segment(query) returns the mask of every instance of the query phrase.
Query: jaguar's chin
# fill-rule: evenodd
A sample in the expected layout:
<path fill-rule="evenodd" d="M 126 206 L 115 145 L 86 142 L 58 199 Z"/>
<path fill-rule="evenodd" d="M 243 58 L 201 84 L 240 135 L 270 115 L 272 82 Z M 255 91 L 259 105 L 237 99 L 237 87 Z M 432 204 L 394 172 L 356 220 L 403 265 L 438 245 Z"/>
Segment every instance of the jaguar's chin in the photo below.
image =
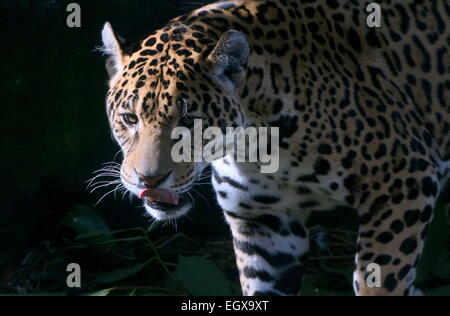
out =
<path fill-rule="evenodd" d="M 181 197 L 179 201 L 178 205 L 173 205 L 164 203 L 152 202 L 147 202 L 149 201 L 144 202 L 144 206 L 148 214 L 149 214 L 155 219 L 159 221 L 174 219 L 181 217 L 188 213 L 192 209 L 193 204 L 185 198 Z"/>

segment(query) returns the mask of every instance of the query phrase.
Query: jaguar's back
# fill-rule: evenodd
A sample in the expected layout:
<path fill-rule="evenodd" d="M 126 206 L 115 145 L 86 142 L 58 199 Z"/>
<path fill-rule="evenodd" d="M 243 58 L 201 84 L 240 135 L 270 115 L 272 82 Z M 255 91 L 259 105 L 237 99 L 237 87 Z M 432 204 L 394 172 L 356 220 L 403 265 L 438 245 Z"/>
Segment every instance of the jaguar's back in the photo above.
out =
<path fill-rule="evenodd" d="M 436 139 L 442 152 L 446 159 L 450 159 L 450 11 L 450 5 L 449 1 L 432 0 L 428 1 L 408 0 L 394 0 L 382 5 L 382 27 L 379 32 L 373 31 L 366 34 L 368 49 L 381 49 L 383 58 L 388 67 L 387 78 L 395 82 L 399 89 L 405 92 L 413 104 L 420 109 L 419 113 L 422 117 L 427 127 Z"/>
<path fill-rule="evenodd" d="M 381 8 L 381 27 L 369 27 L 367 21 L 372 19 L 367 9 L 374 1 L 366 0 L 362 1 L 350 0 L 342 1 L 332 0 L 320 1 L 289 0 L 280 5 L 271 0 L 234 0 L 235 7 L 228 10 L 227 3 L 207 6 L 177 20 L 206 25 L 210 28 L 223 32 L 229 29 L 237 29 L 246 34 L 255 53 L 249 64 L 257 68 L 263 63 L 274 63 L 275 67 L 269 75 L 276 76 L 278 72 L 297 80 L 302 71 L 317 70 L 321 63 L 333 63 L 333 72 L 342 73 L 380 89 L 381 82 L 388 81 L 408 98 L 408 102 L 414 106 L 427 128 L 435 139 L 443 157 L 450 155 L 450 24 L 450 4 L 445 1 L 399 0 L 379 1 Z M 290 100 L 295 91 L 289 91 L 285 98 Z M 223 23 L 224 17 L 229 23 Z"/>

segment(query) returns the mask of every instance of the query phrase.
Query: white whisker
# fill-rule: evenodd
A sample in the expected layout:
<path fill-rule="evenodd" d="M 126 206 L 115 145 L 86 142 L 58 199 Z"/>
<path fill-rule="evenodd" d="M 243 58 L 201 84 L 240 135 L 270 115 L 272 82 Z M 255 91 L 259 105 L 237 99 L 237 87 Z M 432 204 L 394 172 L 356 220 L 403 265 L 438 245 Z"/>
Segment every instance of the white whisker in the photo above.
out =
<path fill-rule="evenodd" d="M 101 197 L 98 201 L 94 206 L 95 207 L 108 195 L 111 193 L 113 193 L 115 189 L 113 189 L 109 191 Z"/>
<path fill-rule="evenodd" d="M 105 184 L 98 185 L 93 188 L 90 192 L 91 193 L 92 193 L 98 189 L 102 188 L 103 187 L 107 187 L 113 185 L 122 183 L 119 181 L 121 180 L 115 180 L 117 181 L 109 182 L 108 182 Z M 105 182 L 107 181 L 102 181 Z M 97 184 L 99 184 L 98 182 Z"/>

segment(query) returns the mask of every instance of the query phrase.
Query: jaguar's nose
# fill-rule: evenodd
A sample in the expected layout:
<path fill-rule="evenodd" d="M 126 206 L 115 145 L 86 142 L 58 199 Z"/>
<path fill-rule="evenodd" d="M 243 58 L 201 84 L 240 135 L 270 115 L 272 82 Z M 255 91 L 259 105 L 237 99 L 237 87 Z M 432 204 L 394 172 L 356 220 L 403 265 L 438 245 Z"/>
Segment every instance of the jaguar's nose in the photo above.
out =
<path fill-rule="evenodd" d="M 155 188 L 157 187 L 168 178 L 171 173 L 171 171 L 170 171 L 165 175 L 164 176 L 158 175 L 157 176 L 151 175 L 145 175 L 140 173 L 136 171 L 137 174 L 142 185 L 143 185 L 149 188 Z"/>

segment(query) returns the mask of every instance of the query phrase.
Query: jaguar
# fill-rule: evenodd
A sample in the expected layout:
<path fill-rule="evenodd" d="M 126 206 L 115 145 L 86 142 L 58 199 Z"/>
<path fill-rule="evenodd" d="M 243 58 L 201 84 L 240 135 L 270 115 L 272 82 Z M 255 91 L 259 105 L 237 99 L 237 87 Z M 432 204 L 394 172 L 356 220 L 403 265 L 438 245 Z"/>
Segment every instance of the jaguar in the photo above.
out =
<path fill-rule="evenodd" d="M 111 130 L 124 155 L 120 168 L 121 181 L 128 191 L 141 198 L 147 212 L 157 220 L 168 220 L 185 215 L 193 206 L 187 196 L 207 166 L 212 168 L 212 185 L 231 231 L 243 295 L 251 296 L 296 295 L 300 293 L 316 215 L 343 208 L 356 210 L 359 224 L 353 286 L 357 296 L 406 296 L 423 294 L 414 284 L 417 267 L 438 198 L 444 194 L 450 167 L 450 2 L 438 0 L 380 0 L 380 27 L 368 27 L 370 0 L 233 0 L 214 3 L 175 18 L 140 41 L 131 43 L 115 34 L 109 22 L 104 25 L 102 36 L 109 82 L 106 105 Z M 177 140 L 170 137 L 177 126 L 191 129 L 195 119 L 201 119 L 204 127 L 279 127 L 279 169 L 273 174 L 260 173 L 260 162 L 238 162 L 230 156 L 219 157 L 212 162 L 174 162 L 170 152 Z M 367 282 L 369 267 L 375 263 L 381 268 L 380 284 L 373 286 Z"/>

